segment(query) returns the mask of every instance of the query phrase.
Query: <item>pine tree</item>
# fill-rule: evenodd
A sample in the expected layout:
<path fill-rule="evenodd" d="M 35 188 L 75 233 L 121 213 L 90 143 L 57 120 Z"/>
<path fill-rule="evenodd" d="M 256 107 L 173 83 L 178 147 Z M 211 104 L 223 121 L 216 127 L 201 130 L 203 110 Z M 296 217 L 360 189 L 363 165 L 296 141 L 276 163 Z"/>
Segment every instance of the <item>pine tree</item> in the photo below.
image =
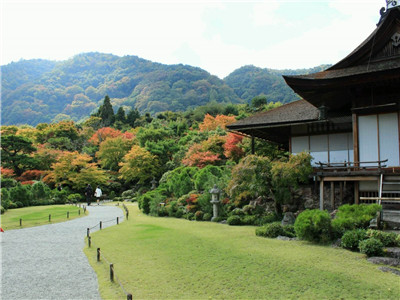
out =
<path fill-rule="evenodd" d="M 132 127 L 135 127 L 135 124 L 136 120 L 140 118 L 140 114 L 138 110 L 137 109 L 133 110 L 134 109 L 130 110 L 127 116 L 126 120 L 128 124 Z"/>
<path fill-rule="evenodd" d="M 122 106 L 120 106 L 115 116 L 115 121 L 118 122 L 118 121 L 124 123 L 126 123 L 126 117 L 125 112 Z"/>
<path fill-rule="evenodd" d="M 98 111 L 98 115 L 102 120 L 103 126 L 111 126 L 114 122 L 115 118 L 114 113 L 110 99 L 108 95 L 106 95 L 104 100 L 103 105 L 100 106 Z"/>

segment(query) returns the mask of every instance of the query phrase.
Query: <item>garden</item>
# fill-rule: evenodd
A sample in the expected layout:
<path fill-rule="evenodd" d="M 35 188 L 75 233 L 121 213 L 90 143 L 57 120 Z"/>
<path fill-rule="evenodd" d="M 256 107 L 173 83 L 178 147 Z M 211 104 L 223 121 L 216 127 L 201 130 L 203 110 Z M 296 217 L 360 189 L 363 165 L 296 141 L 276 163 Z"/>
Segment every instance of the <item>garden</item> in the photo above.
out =
<path fill-rule="evenodd" d="M 392 274 L 379 271 L 376 266 L 366 261 L 362 254 L 339 248 L 303 241 L 286 241 L 260 237 L 255 235 L 253 226 L 229 226 L 214 222 L 197 222 L 179 218 L 156 218 L 143 214 L 135 204 L 127 205 L 130 210 L 130 219 L 118 225 L 92 234 L 93 247 L 84 250 L 98 277 L 101 296 L 105 299 L 126 298 L 125 291 L 140 299 L 158 298 L 203 299 L 208 298 L 262 299 L 266 298 L 305 299 L 374 299 L 397 299 L 399 290 L 398 277 Z M 113 263 L 118 282 L 110 283 L 108 262 Z M 107 260 L 96 261 L 96 250 L 98 246 Z M 123 285 L 123 291 L 118 283 Z"/>

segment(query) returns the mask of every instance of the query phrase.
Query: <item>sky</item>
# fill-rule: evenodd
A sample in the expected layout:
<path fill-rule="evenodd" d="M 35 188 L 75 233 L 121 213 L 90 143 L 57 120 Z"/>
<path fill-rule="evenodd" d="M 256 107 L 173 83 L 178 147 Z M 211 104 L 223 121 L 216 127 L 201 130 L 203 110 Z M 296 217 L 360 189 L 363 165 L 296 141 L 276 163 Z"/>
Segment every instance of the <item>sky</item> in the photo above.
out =
<path fill-rule="evenodd" d="M 264 0 L 257 1 L 191 0 L 161 1 L 116 0 L 1 0 L 1 37 L 0 64 L 3 65 L 23 59 L 33 59 L 66 60 L 80 53 L 89 52 L 111 53 L 119 56 L 132 55 L 163 64 L 186 64 L 199 67 L 222 79 L 238 68 L 245 65 L 252 65 L 263 68 L 284 69 L 310 68 L 322 64 L 333 64 L 341 60 L 367 38 L 375 28 L 380 16 L 379 11 L 381 7 L 386 6 L 385 0 Z"/>

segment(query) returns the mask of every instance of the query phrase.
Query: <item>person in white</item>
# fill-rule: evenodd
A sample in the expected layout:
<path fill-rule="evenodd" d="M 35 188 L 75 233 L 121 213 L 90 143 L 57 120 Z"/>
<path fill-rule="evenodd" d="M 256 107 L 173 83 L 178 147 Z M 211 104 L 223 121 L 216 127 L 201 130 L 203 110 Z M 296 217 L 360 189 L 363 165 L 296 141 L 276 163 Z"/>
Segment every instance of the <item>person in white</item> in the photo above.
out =
<path fill-rule="evenodd" d="M 100 198 L 102 195 L 102 191 L 98 185 L 95 191 L 94 195 L 97 199 L 97 205 L 99 205 Z"/>

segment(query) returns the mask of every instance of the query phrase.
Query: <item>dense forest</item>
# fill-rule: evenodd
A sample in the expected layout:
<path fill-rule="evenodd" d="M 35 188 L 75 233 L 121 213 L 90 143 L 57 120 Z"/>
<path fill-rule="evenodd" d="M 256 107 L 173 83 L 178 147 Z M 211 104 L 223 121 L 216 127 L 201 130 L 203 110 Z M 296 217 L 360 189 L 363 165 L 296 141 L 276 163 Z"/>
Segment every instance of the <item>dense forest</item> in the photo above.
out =
<path fill-rule="evenodd" d="M 248 66 L 238 69 L 222 80 L 199 68 L 186 65 L 165 65 L 145 60 L 135 56 L 127 56 L 121 57 L 109 54 L 93 53 L 84 53 L 65 61 L 56 62 L 44 60 L 24 60 L 2 66 L 2 124 L 8 125 L 17 124 L 26 124 L 35 126 L 40 123 L 58 122 L 64 120 L 82 121 L 97 109 L 105 95 L 109 96 L 116 113 L 120 106 L 127 111 L 136 109 L 141 113 L 149 112 L 153 114 L 165 111 L 185 111 L 211 102 L 224 103 L 248 103 L 253 97 L 263 94 L 267 96 L 268 102 L 290 102 L 298 98 L 284 82 L 281 75 L 286 74 L 308 73 L 313 70 L 281 70 L 264 69 Z M 314 69 L 320 70 L 323 66 Z"/>

